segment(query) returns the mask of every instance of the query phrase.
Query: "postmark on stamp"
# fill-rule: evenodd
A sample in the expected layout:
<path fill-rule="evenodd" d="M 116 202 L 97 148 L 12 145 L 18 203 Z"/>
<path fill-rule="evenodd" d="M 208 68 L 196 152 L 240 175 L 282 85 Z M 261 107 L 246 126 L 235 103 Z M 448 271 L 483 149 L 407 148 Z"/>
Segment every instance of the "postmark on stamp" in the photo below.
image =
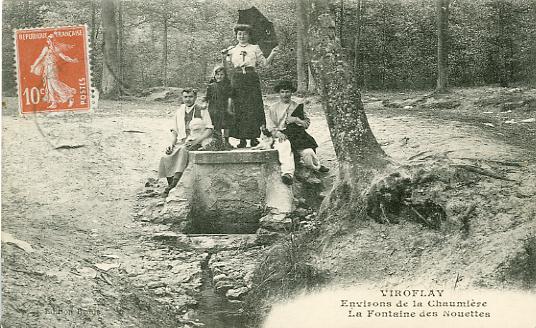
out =
<path fill-rule="evenodd" d="M 15 30 L 16 64 L 18 83 L 19 110 L 21 114 L 42 112 L 77 111 L 89 111 L 91 107 L 89 52 L 88 45 L 87 28 L 84 24 L 80 26 L 72 26 Z"/>

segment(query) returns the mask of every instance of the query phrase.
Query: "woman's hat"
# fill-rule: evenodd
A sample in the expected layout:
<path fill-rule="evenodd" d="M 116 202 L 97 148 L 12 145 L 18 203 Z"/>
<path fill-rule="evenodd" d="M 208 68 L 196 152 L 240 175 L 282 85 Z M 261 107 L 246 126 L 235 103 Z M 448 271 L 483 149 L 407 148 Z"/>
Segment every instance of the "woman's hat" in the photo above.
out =
<path fill-rule="evenodd" d="M 252 27 L 251 25 L 247 24 L 238 24 L 234 26 L 234 31 L 235 35 L 238 31 L 248 31 L 246 32 L 251 33 Z"/>
<path fill-rule="evenodd" d="M 295 92 L 296 90 L 296 89 L 291 81 L 285 80 L 281 80 L 283 81 L 280 81 L 275 85 L 274 90 L 277 94 L 278 93 L 282 90 L 290 90 L 291 92 Z"/>

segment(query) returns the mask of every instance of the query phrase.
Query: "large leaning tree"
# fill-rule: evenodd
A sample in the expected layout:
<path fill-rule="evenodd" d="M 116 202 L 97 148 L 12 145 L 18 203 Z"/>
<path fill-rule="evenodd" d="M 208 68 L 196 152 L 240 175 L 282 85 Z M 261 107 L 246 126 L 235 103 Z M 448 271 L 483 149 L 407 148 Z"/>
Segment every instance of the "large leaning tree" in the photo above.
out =
<path fill-rule="evenodd" d="M 363 193 L 370 185 L 375 176 L 386 170 L 390 163 L 389 159 L 379 145 L 370 128 L 361 100 L 360 93 L 356 86 L 354 72 L 340 44 L 331 9 L 331 3 L 327 0 L 297 0 L 302 2 L 302 6 L 307 8 L 310 24 L 308 34 L 308 50 L 314 78 L 323 102 L 323 106 L 339 165 L 339 172 L 338 179 L 330 195 L 323 204 L 323 211 L 330 210 L 337 210 L 338 214 L 345 214 L 353 216 L 361 212 L 365 208 Z M 340 213 L 344 208 L 346 213 Z"/>
<path fill-rule="evenodd" d="M 308 54 L 319 93 L 322 99 L 325 114 L 339 165 L 338 177 L 329 195 L 322 204 L 319 215 L 321 219 L 332 217 L 352 219 L 372 218 L 380 222 L 391 222 L 404 213 L 433 228 L 437 228 L 444 213 L 441 207 L 428 203 L 430 200 L 420 200 L 416 203 L 409 199 L 413 190 L 434 174 L 396 163 L 383 151 L 372 132 L 368 122 L 357 86 L 355 73 L 348 55 L 340 43 L 334 19 L 336 1 L 324 0 L 298 0 L 306 10 L 310 24 L 307 36 Z M 419 214 L 419 208 L 438 213 Z M 429 219 L 429 217 L 436 217 L 438 221 Z"/>

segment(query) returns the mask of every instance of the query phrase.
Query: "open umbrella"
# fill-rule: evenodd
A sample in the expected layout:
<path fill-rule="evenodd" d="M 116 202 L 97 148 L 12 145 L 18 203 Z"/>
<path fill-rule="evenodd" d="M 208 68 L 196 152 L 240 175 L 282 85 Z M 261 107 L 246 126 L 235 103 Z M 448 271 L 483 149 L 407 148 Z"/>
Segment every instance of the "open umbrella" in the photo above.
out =
<path fill-rule="evenodd" d="M 277 38 L 273 25 L 255 6 L 244 10 L 238 10 L 239 13 L 238 24 L 247 24 L 251 26 L 250 43 L 259 45 L 264 55 L 267 56 L 271 53 L 272 49 L 278 45 Z"/>

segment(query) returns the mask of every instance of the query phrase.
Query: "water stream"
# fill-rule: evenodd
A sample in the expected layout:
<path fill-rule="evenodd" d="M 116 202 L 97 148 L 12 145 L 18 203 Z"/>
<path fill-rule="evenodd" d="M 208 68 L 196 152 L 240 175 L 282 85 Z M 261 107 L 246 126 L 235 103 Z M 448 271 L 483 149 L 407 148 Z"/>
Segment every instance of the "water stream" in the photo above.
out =
<path fill-rule="evenodd" d="M 199 301 L 199 305 L 196 311 L 198 320 L 205 324 L 205 328 L 246 328 L 246 322 L 240 303 L 237 304 L 229 302 L 225 296 L 217 293 L 214 287 L 211 273 L 208 264 L 210 256 L 202 263 L 202 283 Z"/>

